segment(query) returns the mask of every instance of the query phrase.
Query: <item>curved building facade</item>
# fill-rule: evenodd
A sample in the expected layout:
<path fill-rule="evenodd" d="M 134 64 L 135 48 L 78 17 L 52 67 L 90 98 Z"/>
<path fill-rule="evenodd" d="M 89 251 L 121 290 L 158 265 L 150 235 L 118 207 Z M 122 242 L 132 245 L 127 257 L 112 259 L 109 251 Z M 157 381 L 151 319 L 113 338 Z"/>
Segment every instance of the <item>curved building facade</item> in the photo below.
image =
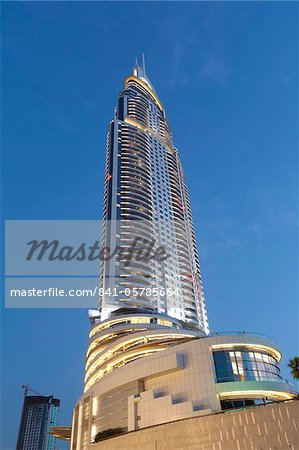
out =
<path fill-rule="evenodd" d="M 207 335 L 193 328 L 186 328 L 183 323 L 169 316 L 131 308 L 114 311 L 106 321 L 94 321 L 90 333 L 85 365 L 85 384 L 84 393 L 75 407 L 73 416 L 71 450 L 88 449 L 98 433 L 110 428 L 121 427 L 125 430 L 131 431 L 177 420 L 206 415 L 223 411 L 251 407 L 276 401 L 295 398 L 296 394 L 294 386 L 281 377 L 279 365 L 281 354 L 273 339 L 260 335 L 242 332 L 222 334 Z"/>

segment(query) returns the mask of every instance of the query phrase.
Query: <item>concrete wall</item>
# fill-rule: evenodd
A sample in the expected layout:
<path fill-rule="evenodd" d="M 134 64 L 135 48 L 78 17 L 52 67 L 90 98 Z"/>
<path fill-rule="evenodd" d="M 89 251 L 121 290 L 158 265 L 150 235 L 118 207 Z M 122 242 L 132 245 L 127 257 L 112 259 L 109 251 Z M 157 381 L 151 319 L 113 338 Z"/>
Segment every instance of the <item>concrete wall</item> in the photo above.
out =
<path fill-rule="evenodd" d="M 125 434 L 90 446 L 91 450 L 272 450 L 276 449 L 293 450 L 299 449 L 299 401 L 295 400 L 243 410 L 198 417 L 156 426 Z"/>

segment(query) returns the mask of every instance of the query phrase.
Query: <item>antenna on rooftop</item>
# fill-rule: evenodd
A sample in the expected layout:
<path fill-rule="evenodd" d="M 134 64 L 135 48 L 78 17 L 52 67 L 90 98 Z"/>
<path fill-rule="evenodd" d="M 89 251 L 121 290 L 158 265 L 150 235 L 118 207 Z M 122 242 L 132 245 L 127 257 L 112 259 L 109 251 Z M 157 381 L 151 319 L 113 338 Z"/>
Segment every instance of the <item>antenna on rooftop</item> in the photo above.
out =
<path fill-rule="evenodd" d="M 145 56 L 143 52 L 142 54 L 142 67 L 145 75 Z"/>

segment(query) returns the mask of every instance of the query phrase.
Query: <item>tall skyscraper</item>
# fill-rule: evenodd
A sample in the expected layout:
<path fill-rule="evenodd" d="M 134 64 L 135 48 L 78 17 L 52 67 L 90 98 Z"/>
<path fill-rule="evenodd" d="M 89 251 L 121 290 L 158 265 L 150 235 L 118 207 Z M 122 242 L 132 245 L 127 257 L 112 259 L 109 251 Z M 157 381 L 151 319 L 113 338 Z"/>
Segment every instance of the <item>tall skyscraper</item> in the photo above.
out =
<path fill-rule="evenodd" d="M 153 309 L 178 319 L 208 334 L 208 323 L 189 197 L 184 174 L 178 151 L 174 146 L 170 127 L 167 120 L 165 110 L 146 74 L 144 59 L 141 67 L 136 60 L 132 75 L 125 79 L 125 88 L 119 97 L 113 120 L 110 124 L 107 140 L 105 186 L 104 191 L 103 236 L 102 243 L 104 247 L 125 246 L 132 243 L 136 237 L 144 238 L 149 242 L 153 240 L 164 247 L 169 257 L 162 261 L 131 261 L 130 265 L 109 260 L 103 261 L 100 276 L 100 311 L 102 320 L 108 318 L 111 311 L 123 306 Z M 115 296 L 110 294 L 114 290 Z"/>
<path fill-rule="evenodd" d="M 56 436 L 71 439 L 70 450 L 88 450 L 108 433 L 131 431 L 179 420 L 207 415 L 237 408 L 253 407 L 274 401 L 295 398 L 295 388 L 282 378 L 279 365 L 281 354 L 275 342 L 271 338 L 253 333 L 238 332 L 209 334 L 208 325 L 187 188 L 177 149 L 173 146 L 171 134 L 163 106 L 146 75 L 144 60 L 141 67 L 136 61 L 132 76 L 126 77 L 108 133 L 105 180 L 103 233 L 101 243 L 107 257 L 102 263 L 100 271 L 100 310 L 90 310 L 91 327 L 85 361 L 84 392 L 74 406 L 71 431 L 67 427 L 53 430 Z M 137 237 L 141 240 L 141 247 L 152 241 L 165 247 L 168 258 L 146 260 L 135 257 L 131 260 L 112 258 L 115 248 L 124 249 L 127 257 Z"/>
<path fill-rule="evenodd" d="M 53 435 L 49 435 L 50 428 L 57 425 L 59 412 L 60 400 L 53 398 L 53 396 L 46 397 L 37 395 L 38 396 L 29 396 L 25 395 L 17 443 L 16 450 L 52 450 L 56 449 L 56 439 Z"/>

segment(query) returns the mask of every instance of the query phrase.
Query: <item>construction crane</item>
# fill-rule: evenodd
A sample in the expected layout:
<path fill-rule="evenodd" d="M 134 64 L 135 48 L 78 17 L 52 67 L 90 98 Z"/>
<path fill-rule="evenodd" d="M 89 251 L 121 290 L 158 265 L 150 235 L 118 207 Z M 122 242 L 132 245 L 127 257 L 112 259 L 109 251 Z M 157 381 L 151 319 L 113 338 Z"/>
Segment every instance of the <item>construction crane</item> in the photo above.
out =
<path fill-rule="evenodd" d="M 26 385 L 22 385 L 22 388 L 24 392 L 24 396 L 26 397 L 28 393 L 28 391 L 33 392 L 33 393 L 39 395 L 37 396 L 41 396 L 43 395 L 39 393 L 28 387 L 30 386 L 27 383 Z"/>

